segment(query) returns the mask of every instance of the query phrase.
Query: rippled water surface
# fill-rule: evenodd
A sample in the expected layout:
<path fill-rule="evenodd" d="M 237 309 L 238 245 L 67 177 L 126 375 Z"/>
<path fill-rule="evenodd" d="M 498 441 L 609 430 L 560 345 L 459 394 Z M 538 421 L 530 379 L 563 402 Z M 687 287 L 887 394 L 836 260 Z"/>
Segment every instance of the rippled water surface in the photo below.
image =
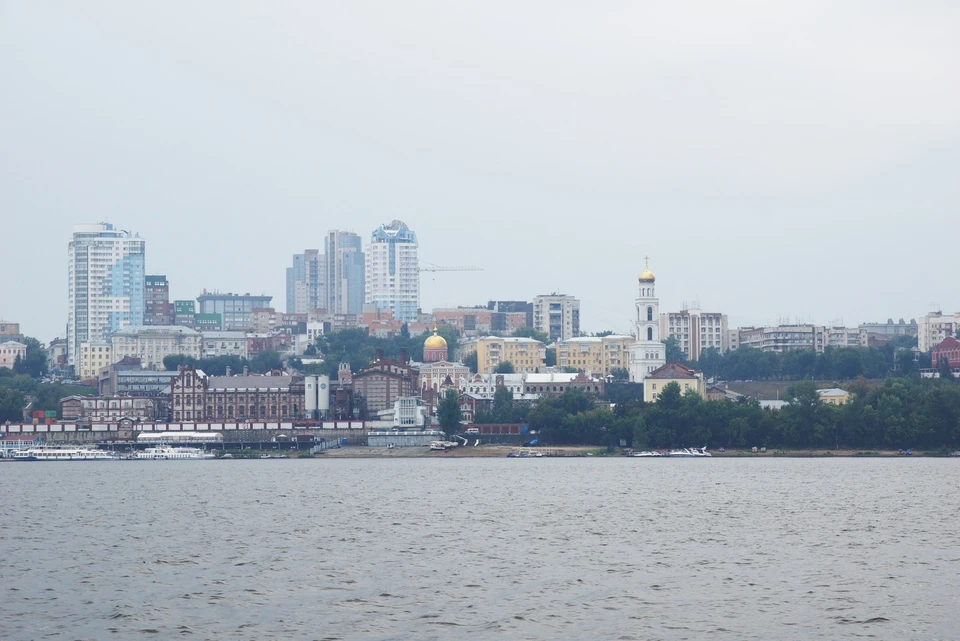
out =
<path fill-rule="evenodd" d="M 589 459 L 475 459 L 191 461 L 0 464 L 3 495 L 0 531 L 0 639 L 690 639 L 960 639 L 960 461 L 887 459 L 666 460 Z"/>

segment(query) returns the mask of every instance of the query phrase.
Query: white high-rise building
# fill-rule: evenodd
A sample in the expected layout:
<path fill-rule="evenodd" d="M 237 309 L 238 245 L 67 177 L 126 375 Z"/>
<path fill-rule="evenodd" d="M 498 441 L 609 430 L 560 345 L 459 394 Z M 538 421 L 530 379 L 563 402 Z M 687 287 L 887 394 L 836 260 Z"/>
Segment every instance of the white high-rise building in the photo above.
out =
<path fill-rule="evenodd" d="M 115 228 L 109 223 L 74 225 L 72 241 L 68 244 L 68 294 L 67 353 L 69 365 L 76 365 L 81 343 L 97 343 L 107 340 L 112 333 L 124 327 L 142 325 L 144 313 L 145 241 L 136 234 Z"/>
<path fill-rule="evenodd" d="M 580 333 L 580 302 L 575 296 L 554 293 L 549 295 L 539 295 L 535 297 L 533 304 L 533 328 L 546 334 L 551 341 L 562 341 L 577 337 Z"/>
<path fill-rule="evenodd" d="M 418 244 L 416 235 L 403 221 L 395 220 L 390 223 L 382 225 L 372 233 L 371 242 L 365 249 L 365 303 L 375 305 L 378 309 L 391 311 L 394 318 L 406 322 L 414 321 L 418 318 L 419 302 L 419 277 Z"/>
<path fill-rule="evenodd" d="M 660 326 L 659 301 L 655 294 L 655 274 L 650 271 L 648 265 L 639 276 L 639 295 L 635 302 L 636 312 L 634 333 L 637 342 L 631 345 L 629 370 L 631 382 L 642 382 L 647 375 L 665 364 L 665 346 L 660 339 Z"/>
<path fill-rule="evenodd" d="M 704 312 L 695 306 L 676 312 L 660 314 L 660 335 L 665 337 L 673 336 L 687 360 L 699 360 L 703 350 L 714 349 L 721 353 L 729 351 L 729 335 L 727 315 L 717 312 Z"/>

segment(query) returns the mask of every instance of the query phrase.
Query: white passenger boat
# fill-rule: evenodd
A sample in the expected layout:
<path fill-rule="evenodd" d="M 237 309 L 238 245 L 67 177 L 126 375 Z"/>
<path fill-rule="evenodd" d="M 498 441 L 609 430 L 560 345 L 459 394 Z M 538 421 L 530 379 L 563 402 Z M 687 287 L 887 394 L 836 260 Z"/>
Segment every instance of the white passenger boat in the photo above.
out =
<path fill-rule="evenodd" d="M 216 458 L 214 453 L 199 448 L 181 447 L 175 447 L 160 446 L 145 449 L 136 453 L 134 458 L 138 460 L 163 460 L 186 459 L 212 459 Z"/>
<path fill-rule="evenodd" d="M 636 452 L 631 455 L 634 457 L 661 457 L 664 455 L 655 451 L 642 451 L 640 452 Z"/>
<path fill-rule="evenodd" d="M 712 457 L 712 455 L 704 448 L 685 448 L 678 450 L 672 450 L 665 456 L 672 457 Z"/>
<path fill-rule="evenodd" d="M 77 447 L 35 447 L 15 452 L 12 458 L 16 461 L 92 461 L 119 460 L 119 456 L 115 452 Z"/>

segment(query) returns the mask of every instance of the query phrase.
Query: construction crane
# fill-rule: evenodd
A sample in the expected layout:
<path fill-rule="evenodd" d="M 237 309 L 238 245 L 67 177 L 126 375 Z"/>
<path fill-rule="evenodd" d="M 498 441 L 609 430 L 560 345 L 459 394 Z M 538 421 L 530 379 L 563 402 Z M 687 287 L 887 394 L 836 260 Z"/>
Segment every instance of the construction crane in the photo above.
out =
<path fill-rule="evenodd" d="M 430 263 L 421 260 L 417 270 L 420 272 L 450 272 L 473 271 L 483 271 L 483 268 L 468 266 L 441 266 Z"/>

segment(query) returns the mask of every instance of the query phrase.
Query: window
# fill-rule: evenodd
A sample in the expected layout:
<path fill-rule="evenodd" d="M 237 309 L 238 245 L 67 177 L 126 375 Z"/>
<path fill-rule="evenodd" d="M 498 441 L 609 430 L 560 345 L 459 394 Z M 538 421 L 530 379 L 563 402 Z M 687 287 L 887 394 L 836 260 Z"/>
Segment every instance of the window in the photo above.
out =
<path fill-rule="evenodd" d="M 648 306 L 647 311 L 647 320 L 652 322 L 653 318 L 653 310 L 652 306 Z"/>
<path fill-rule="evenodd" d="M 647 330 L 647 340 L 652 342 L 653 338 L 653 331 L 652 327 L 648 327 Z"/>

